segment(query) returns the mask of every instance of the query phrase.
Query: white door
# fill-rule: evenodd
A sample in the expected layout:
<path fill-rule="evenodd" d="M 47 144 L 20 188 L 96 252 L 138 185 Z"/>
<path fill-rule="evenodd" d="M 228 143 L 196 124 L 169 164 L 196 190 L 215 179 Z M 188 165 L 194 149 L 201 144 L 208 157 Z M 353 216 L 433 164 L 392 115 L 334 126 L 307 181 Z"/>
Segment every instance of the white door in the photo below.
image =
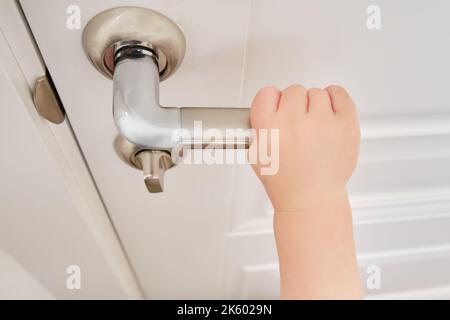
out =
<path fill-rule="evenodd" d="M 328 0 L 313 1 L 235 0 L 227 1 L 195 0 L 190 1 L 142 0 L 59 0 L 20 0 L 21 5 L 101 195 L 147 298 L 276 298 L 278 293 L 277 260 L 271 228 L 271 207 L 261 187 L 248 166 L 179 166 L 167 172 L 165 193 L 148 195 L 143 185 L 141 173 L 125 165 L 115 154 L 112 144 L 117 132 L 112 119 L 112 83 L 94 69 L 83 51 L 81 39 L 84 26 L 95 15 L 106 9 L 126 5 L 142 6 L 161 12 L 175 21 L 186 35 L 187 53 L 181 68 L 161 86 L 161 103 L 168 106 L 248 106 L 254 94 L 260 87 L 271 84 L 283 87 L 295 82 L 320 87 L 333 83 L 343 84 L 354 96 L 361 118 L 363 137 L 360 161 L 350 186 L 361 275 L 365 281 L 374 263 L 382 270 L 382 289 L 366 290 L 367 296 L 450 297 L 450 169 L 450 97 L 447 90 L 450 83 L 449 44 L 450 22 L 447 16 L 450 8 L 449 1 L 377 1 L 381 14 L 381 28 L 373 30 L 367 26 L 369 2 L 350 0 L 343 2 Z M 75 11 L 73 6 L 80 9 L 81 28 L 68 28 L 66 22 Z"/>
<path fill-rule="evenodd" d="M 54 125 L 41 118 L 35 108 L 31 95 L 35 79 L 45 74 L 45 70 L 14 0 L 0 4 L 0 194 L 0 299 L 18 298 L 25 299 L 62 298 L 66 299 L 137 298 L 142 297 L 136 278 L 110 221 L 72 133 L 67 120 L 58 125 Z"/>

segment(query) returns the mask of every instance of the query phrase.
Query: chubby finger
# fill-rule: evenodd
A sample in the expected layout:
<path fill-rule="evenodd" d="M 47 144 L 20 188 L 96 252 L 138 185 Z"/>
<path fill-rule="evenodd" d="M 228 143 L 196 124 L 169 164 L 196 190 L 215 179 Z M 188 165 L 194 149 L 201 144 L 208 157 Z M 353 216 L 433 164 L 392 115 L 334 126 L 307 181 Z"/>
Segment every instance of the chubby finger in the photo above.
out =
<path fill-rule="evenodd" d="M 251 123 L 253 128 L 262 128 L 267 126 L 274 117 L 277 111 L 280 99 L 281 93 L 279 89 L 275 87 L 265 87 L 258 92 L 254 98 L 252 104 L 250 116 L 251 118 Z"/>
<path fill-rule="evenodd" d="M 282 91 L 279 106 L 278 111 L 286 114 L 295 118 L 299 115 L 307 114 L 307 104 L 308 98 L 307 93 L 307 89 L 300 85 L 295 84 L 288 87 Z"/>
<path fill-rule="evenodd" d="M 330 85 L 326 89 L 330 97 L 331 102 L 333 109 L 336 114 L 345 116 L 348 115 L 353 115 L 357 112 L 354 104 L 351 98 L 348 93 L 343 87 L 335 85 Z"/>
<path fill-rule="evenodd" d="M 312 115 L 333 115 L 333 110 L 331 104 L 330 98 L 328 92 L 324 90 L 316 88 L 312 88 L 308 90 L 308 113 Z"/>

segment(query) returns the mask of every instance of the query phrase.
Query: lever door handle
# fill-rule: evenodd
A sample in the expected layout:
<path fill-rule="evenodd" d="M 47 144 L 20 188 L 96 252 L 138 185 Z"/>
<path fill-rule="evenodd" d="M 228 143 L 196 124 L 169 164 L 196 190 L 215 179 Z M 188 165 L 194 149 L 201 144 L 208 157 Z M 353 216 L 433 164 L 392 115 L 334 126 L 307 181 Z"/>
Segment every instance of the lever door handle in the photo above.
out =
<path fill-rule="evenodd" d="M 250 129 L 249 108 L 190 108 L 162 107 L 159 102 L 159 82 L 173 74 L 183 60 L 185 49 L 185 38 L 179 27 L 166 16 L 149 9 L 134 7 L 119 7 L 102 12 L 93 18 L 87 25 L 83 34 L 83 42 L 85 50 L 96 68 L 105 75 L 113 79 L 113 109 L 114 121 L 123 141 L 115 144 L 122 157 L 130 164 L 143 170 L 145 183 L 150 192 L 162 192 L 164 172 L 174 165 L 174 159 L 180 156 L 183 149 L 212 147 L 213 148 L 235 149 L 248 148 L 251 142 L 252 136 Z M 204 135 L 209 130 L 215 131 L 215 135 Z"/>

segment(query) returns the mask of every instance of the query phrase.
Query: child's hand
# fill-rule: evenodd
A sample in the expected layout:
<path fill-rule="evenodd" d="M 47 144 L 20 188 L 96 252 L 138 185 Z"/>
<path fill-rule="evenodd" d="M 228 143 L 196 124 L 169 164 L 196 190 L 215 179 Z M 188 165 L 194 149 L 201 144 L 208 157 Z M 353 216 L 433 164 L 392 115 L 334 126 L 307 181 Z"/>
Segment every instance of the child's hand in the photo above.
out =
<path fill-rule="evenodd" d="M 273 175 L 261 175 L 261 163 L 253 166 L 263 184 L 274 206 L 274 230 L 279 258 L 281 285 L 281 297 L 289 299 L 354 299 L 362 297 L 361 283 L 359 277 L 353 236 L 351 211 L 346 191 L 346 184 L 354 169 L 357 160 L 360 134 L 355 107 L 350 97 L 344 89 L 336 86 L 329 87 L 325 90 L 315 89 L 308 90 L 295 84 L 281 92 L 275 88 L 265 88 L 258 93 L 253 102 L 251 114 L 252 126 L 256 129 L 279 129 L 279 172 Z"/>
<path fill-rule="evenodd" d="M 355 167 L 358 155 L 360 133 L 357 118 L 356 109 L 346 90 L 338 86 L 329 86 L 325 90 L 317 89 L 306 89 L 299 85 L 293 85 L 280 92 L 277 88 L 269 87 L 260 90 L 254 99 L 251 112 L 251 122 L 254 129 L 279 129 L 279 170 L 277 174 L 271 175 L 260 175 L 260 163 L 253 166 L 256 172 L 261 180 L 276 211 L 296 211 L 335 204 L 342 195 L 346 196 L 345 186 Z"/>

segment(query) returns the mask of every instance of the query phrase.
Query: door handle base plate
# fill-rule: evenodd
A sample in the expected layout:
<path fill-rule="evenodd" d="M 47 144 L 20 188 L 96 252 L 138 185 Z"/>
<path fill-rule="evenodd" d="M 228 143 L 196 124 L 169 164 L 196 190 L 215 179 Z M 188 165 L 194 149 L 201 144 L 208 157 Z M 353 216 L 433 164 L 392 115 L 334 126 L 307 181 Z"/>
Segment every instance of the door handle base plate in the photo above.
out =
<path fill-rule="evenodd" d="M 86 53 L 93 64 L 102 74 L 111 79 L 114 71 L 114 54 L 117 44 L 131 40 L 151 45 L 158 57 L 160 70 L 160 80 L 164 80 L 174 73 L 182 62 L 186 48 L 185 38 L 180 28 L 169 18 L 155 11 L 146 8 L 136 7 L 117 7 L 101 12 L 90 20 L 86 26 L 83 33 L 83 46 Z"/>

